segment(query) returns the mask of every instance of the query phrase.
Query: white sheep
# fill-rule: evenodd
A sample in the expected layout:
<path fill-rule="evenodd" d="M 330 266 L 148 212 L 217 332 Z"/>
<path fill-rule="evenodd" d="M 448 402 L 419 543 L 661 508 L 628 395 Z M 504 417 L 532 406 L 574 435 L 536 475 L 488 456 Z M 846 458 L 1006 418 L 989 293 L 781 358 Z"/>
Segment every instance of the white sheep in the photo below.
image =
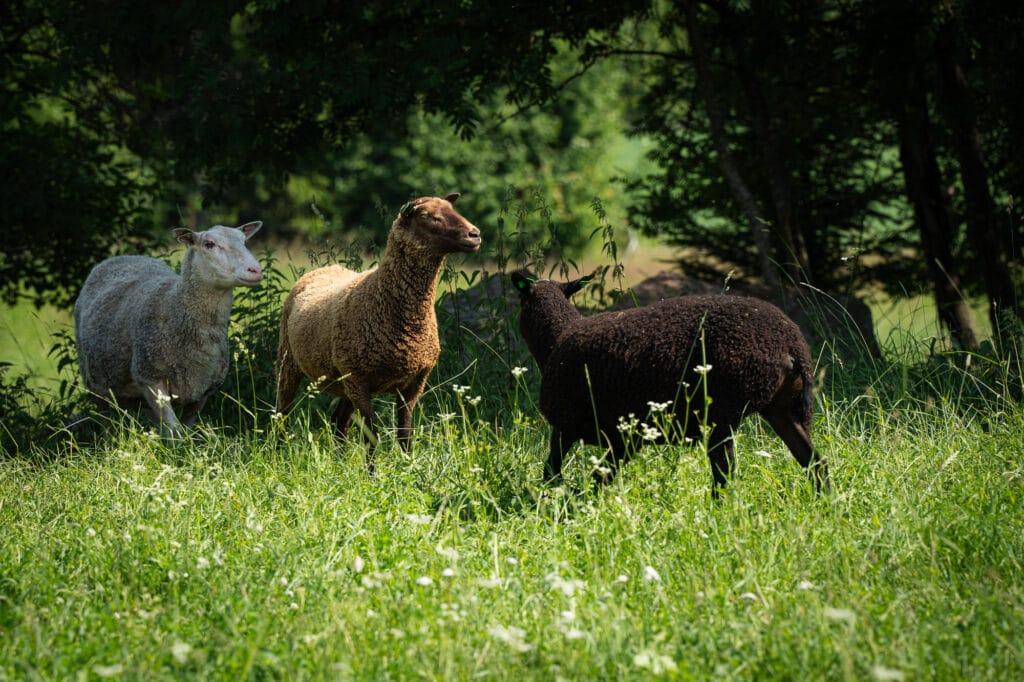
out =
<path fill-rule="evenodd" d="M 144 404 L 164 437 L 176 437 L 192 426 L 207 399 L 219 388 L 227 374 L 229 355 L 227 331 L 235 286 L 255 287 L 264 277 L 259 264 L 244 244 L 263 224 L 255 220 L 237 228 L 216 226 L 198 233 L 181 227 L 173 231 L 178 242 L 188 245 L 179 276 L 164 261 L 144 256 L 116 256 L 103 261 L 91 269 L 74 306 L 75 335 L 81 373 L 87 388 L 102 409 L 115 402 L 125 405 Z M 180 407 L 180 421 L 173 407 Z"/>
<path fill-rule="evenodd" d="M 477 251 L 481 245 L 480 231 L 452 207 L 459 195 L 455 193 L 442 197 L 422 197 L 404 205 L 391 227 L 385 253 L 378 267 L 358 273 L 335 264 L 306 273 L 295 283 L 284 304 L 277 361 L 277 413 L 288 412 L 303 376 L 317 380 L 317 388 L 340 398 L 331 418 L 339 438 L 346 435 L 354 410 L 359 410 L 371 437 L 367 455 L 368 470 L 373 471 L 373 452 L 376 439 L 372 394 L 397 393 L 395 408 L 398 440 L 404 450 L 410 449 L 412 412 L 440 352 L 435 307 L 436 280 L 447 253 Z"/>

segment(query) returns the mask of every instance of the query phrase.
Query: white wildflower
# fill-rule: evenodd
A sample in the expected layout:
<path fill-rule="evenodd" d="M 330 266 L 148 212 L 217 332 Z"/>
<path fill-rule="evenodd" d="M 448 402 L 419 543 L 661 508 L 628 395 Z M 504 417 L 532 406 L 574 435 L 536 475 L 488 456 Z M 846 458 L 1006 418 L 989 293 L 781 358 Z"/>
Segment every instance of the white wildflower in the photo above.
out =
<path fill-rule="evenodd" d="M 211 562 L 205 557 L 201 556 L 197 558 L 197 570 L 203 570 L 209 568 Z"/>
<path fill-rule="evenodd" d="M 419 585 L 424 587 L 429 586 L 433 584 L 433 579 L 428 576 L 419 576 L 415 582 Z"/>
<path fill-rule="evenodd" d="M 810 581 L 804 580 L 798 584 L 798 589 L 803 590 L 809 590 L 816 589 L 816 585 Z"/>
<path fill-rule="evenodd" d="M 529 651 L 533 649 L 533 645 L 525 641 L 526 632 L 518 627 L 512 626 L 492 625 L 487 630 L 488 634 L 495 639 L 507 644 L 514 650 L 521 653 Z"/>
<path fill-rule="evenodd" d="M 623 574 L 619 574 L 621 575 L 617 576 L 616 581 L 623 584 L 628 582 L 628 577 Z"/>
<path fill-rule="evenodd" d="M 651 566 L 647 565 L 644 569 L 643 573 L 644 575 L 644 579 L 651 582 L 661 582 L 661 577 L 657 570 Z"/>
<path fill-rule="evenodd" d="M 641 436 L 644 441 L 654 441 L 662 437 L 661 431 L 657 427 L 651 426 L 645 423 L 641 423 Z"/>
<path fill-rule="evenodd" d="M 621 432 L 630 431 L 635 429 L 639 422 L 634 413 L 629 413 L 628 418 L 620 416 L 618 422 L 617 429 Z"/>
<path fill-rule="evenodd" d="M 899 670 L 885 667 L 880 665 L 877 665 L 873 667 L 871 672 L 875 679 L 885 682 L 898 682 L 905 678 L 905 673 Z"/>
<path fill-rule="evenodd" d="M 444 569 L 443 570 L 441 574 L 445 577 L 454 577 L 455 575 L 455 571 L 454 569 L 449 567 Z"/>
<path fill-rule="evenodd" d="M 255 508 L 248 511 L 245 522 L 246 528 L 260 534 L 263 530 L 263 525 L 257 518 Z"/>
<path fill-rule="evenodd" d="M 586 585 L 585 581 L 562 578 L 556 571 L 554 571 L 545 576 L 545 581 L 550 585 L 551 589 L 560 591 L 566 596 L 570 597 L 574 595 L 576 591 L 584 589 Z"/>
<path fill-rule="evenodd" d="M 695 366 L 693 371 L 698 374 L 704 375 L 708 373 L 712 369 L 712 365 L 707 364 L 705 365 L 699 365 Z"/>
<path fill-rule="evenodd" d="M 593 472 L 601 474 L 602 476 L 606 476 L 611 472 L 611 468 L 603 465 L 603 459 L 596 456 L 590 456 L 589 462 L 593 468 Z"/>
<path fill-rule="evenodd" d="M 645 650 L 635 655 L 633 659 L 634 664 L 638 667 L 649 671 L 654 675 L 660 675 L 677 671 L 677 665 L 671 657 L 649 650 Z"/>
<path fill-rule="evenodd" d="M 124 666 L 120 664 L 114 664 L 116 665 L 104 666 L 97 665 L 93 667 L 92 670 L 98 677 L 105 678 L 119 676 L 124 673 Z"/>
<path fill-rule="evenodd" d="M 575 628 L 571 628 L 565 632 L 565 638 L 571 640 L 575 640 L 582 639 L 586 637 L 586 633 L 580 630 Z"/>
<path fill-rule="evenodd" d="M 461 396 L 469 390 L 470 386 L 464 385 L 455 384 L 452 386 L 452 390 L 457 396 Z"/>
<path fill-rule="evenodd" d="M 405 516 L 409 521 L 415 525 L 428 525 L 434 520 L 432 516 L 423 514 L 410 513 Z"/>
<path fill-rule="evenodd" d="M 511 372 L 514 378 L 518 378 L 522 377 L 529 369 L 526 367 L 517 366 L 512 368 Z"/>
<path fill-rule="evenodd" d="M 362 557 L 358 555 L 353 559 L 352 568 L 355 573 L 360 573 L 364 570 L 365 563 Z"/>
<path fill-rule="evenodd" d="M 166 393 L 161 389 L 158 388 L 154 391 L 155 395 L 155 400 L 158 406 L 162 408 L 170 404 L 172 400 L 176 400 L 179 396 Z"/>
<path fill-rule="evenodd" d="M 435 551 L 440 555 L 452 561 L 458 560 L 459 554 L 457 549 L 438 544 L 435 548 Z"/>
<path fill-rule="evenodd" d="M 855 621 L 855 614 L 848 609 L 827 607 L 824 610 L 825 617 L 831 620 L 851 622 Z"/>
<path fill-rule="evenodd" d="M 662 402 L 648 401 L 647 404 L 649 406 L 651 413 L 660 413 L 666 411 L 669 406 L 671 405 L 671 401 Z"/>
<path fill-rule="evenodd" d="M 482 400 L 481 396 L 474 396 L 472 397 L 466 398 L 466 402 L 470 405 L 475 406 Z"/>
<path fill-rule="evenodd" d="M 172 645 L 171 650 L 172 655 L 179 664 L 183 664 L 187 663 L 192 652 L 192 646 L 185 642 L 178 640 Z"/>

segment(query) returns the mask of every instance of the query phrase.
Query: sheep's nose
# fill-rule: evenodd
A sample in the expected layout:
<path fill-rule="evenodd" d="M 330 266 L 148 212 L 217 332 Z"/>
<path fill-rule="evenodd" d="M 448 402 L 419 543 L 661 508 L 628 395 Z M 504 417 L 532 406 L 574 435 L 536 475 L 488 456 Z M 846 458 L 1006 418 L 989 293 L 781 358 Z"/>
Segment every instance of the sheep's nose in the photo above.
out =
<path fill-rule="evenodd" d="M 469 231 L 469 238 L 475 240 L 480 240 L 481 238 L 480 232 L 478 229 L 474 228 Z"/>
<path fill-rule="evenodd" d="M 263 275 L 261 266 L 257 265 L 248 267 L 247 272 L 254 276 L 254 279 L 261 280 Z"/>

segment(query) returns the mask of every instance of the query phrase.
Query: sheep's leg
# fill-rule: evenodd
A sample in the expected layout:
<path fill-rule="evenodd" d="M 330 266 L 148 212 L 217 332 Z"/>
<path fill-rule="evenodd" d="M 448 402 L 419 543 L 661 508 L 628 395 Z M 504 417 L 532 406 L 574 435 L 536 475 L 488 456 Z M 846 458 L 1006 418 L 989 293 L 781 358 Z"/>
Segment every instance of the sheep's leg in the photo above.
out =
<path fill-rule="evenodd" d="M 182 406 L 180 420 L 183 426 L 187 429 L 192 429 L 196 422 L 199 414 L 205 405 L 210 396 L 217 390 L 213 389 L 201 397 L 196 401 Z"/>
<path fill-rule="evenodd" d="M 735 462 L 734 451 L 734 444 L 732 431 L 728 429 L 716 429 L 712 430 L 708 444 L 708 456 L 711 466 L 713 482 L 712 499 L 718 499 L 721 490 L 733 475 Z"/>
<path fill-rule="evenodd" d="M 404 389 L 400 390 L 396 398 L 395 409 L 395 414 L 397 429 L 397 437 L 402 450 L 407 452 L 411 449 L 412 441 L 412 418 L 413 410 L 424 389 L 430 369 L 428 369 L 415 377 Z"/>
<path fill-rule="evenodd" d="M 826 461 L 814 447 L 809 436 L 809 424 L 805 425 L 801 419 L 771 411 L 766 411 L 764 416 L 774 430 L 780 437 L 798 462 L 807 470 L 808 476 L 814 484 L 817 492 L 828 492 L 831 488 L 830 479 Z"/>
<path fill-rule="evenodd" d="M 187 404 L 182 406 L 180 422 L 185 429 L 191 429 L 195 423 L 202 405 L 205 401 L 198 401 L 196 402 Z"/>
<path fill-rule="evenodd" d="M 275 411 L 284 415 L 291 408 L 300 383 L 304 375 L 299 367 L 292 357 L 290 351 L 283 342 L 277 360 L 277 391 Z"/>
<path fill-rule="evenodd" d="M 369 391 L 349 378 L 345 382 L 345 390 L 351 405 L 349 413 L 354 409 L 359 411 L 361 419 L 360 428 L 361 433 L 367 437 L 367 443 L 366 462 L 369 475 L 373 475 L 375 467 L 374 462 L 374 452 L 378 442 L 378 438 L 375 426 L 375 412 Z M 339 401 L 339 406 L 336 410 L 336 415 L 343 404 Z"/>
<path fill-rule="evenodd" d="M 545 465 L 545 481 L 550 484 L 555 485 L 560 485 L 562 478 L 562 469 L 564 453 L 568 450 L 571 445 L 573 440 L 556 427 L 552 427 L 549 457 Z"/>
<path fill-rule="evenodd" d="M 172 394 L 167 382 L 161 380 L 155 382 L 144 384 L 143 395 L 154 422 L 158 425 L 162 436 L 166 438 L 176 438 L 184 435 L 184 428 L 177 418 L 171 405 Z"/>
<path fill-rule="evenodd" d="M 346 396 L 341 396 L 331 416 L 331 420 L 334 428 L 335 436 L 340 440 L 346 440 L 348 430 L 351 424 L 354 407 L 351 401 Z"/>

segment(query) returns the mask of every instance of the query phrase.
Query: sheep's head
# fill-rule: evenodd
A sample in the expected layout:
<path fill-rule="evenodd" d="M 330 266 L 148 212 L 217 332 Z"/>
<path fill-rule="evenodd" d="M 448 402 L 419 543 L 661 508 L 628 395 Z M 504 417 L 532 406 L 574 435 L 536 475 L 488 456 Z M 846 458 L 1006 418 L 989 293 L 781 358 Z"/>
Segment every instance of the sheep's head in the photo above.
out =
<path fill-rule="evenodd" d="M 570 297 L 592 281 L 597 273 L 568 282 L 562 283 L 546 279 L 538 280 L 527 271 L 516 271 L 511 276 L 512 285 L 519 292 L 521 305 L 520 330 L 532 354 L 542 368 L 558 337 L 567 325 L 580 318 L 581 314 L 569 301 Z"/>
<path fill-rule="evenodd" d="M 187 245 L 188 249 L 182 269 L 184 275 L 186 267 L 197 273 L 199 279 L 216 288 L 232 288 L 238 286 L 252 287 L 258 285 L 263 276 L 261 267 L 245 245 L 246 241 L 261 228 L 263 222 L 255 221 L 236 227 L 215 226 L 201 232 L 194 232 L 185 228 L 175 228 L 174 233 L 177 241 Z"/>
<path fill-rule="evenodd" d="M 475 252 L 480 248 L 481 240 L 480 231 L 453 208 L 453 204 L 461 195 L 454 193 L 441 198 L 437 197 L 422 197 L 403 205 L 395 222 L 394 229 L 402 239 L 417 242 L 435 253 L 444 254 L 458 252 Z"/>
<path fill-rule="evenodd" d="M 514 272 L 511 276 L 511 282 L 520 295 L 521 301 L 524 305 L 529 302 L 538 301 L 555 301 L 560 300 L 559 295 L 566 300 L 591 282 L 597 276 L 598 272 L 567 282 L 561 283 L 550 280 L 538 280 L 526 270 Z"/>

